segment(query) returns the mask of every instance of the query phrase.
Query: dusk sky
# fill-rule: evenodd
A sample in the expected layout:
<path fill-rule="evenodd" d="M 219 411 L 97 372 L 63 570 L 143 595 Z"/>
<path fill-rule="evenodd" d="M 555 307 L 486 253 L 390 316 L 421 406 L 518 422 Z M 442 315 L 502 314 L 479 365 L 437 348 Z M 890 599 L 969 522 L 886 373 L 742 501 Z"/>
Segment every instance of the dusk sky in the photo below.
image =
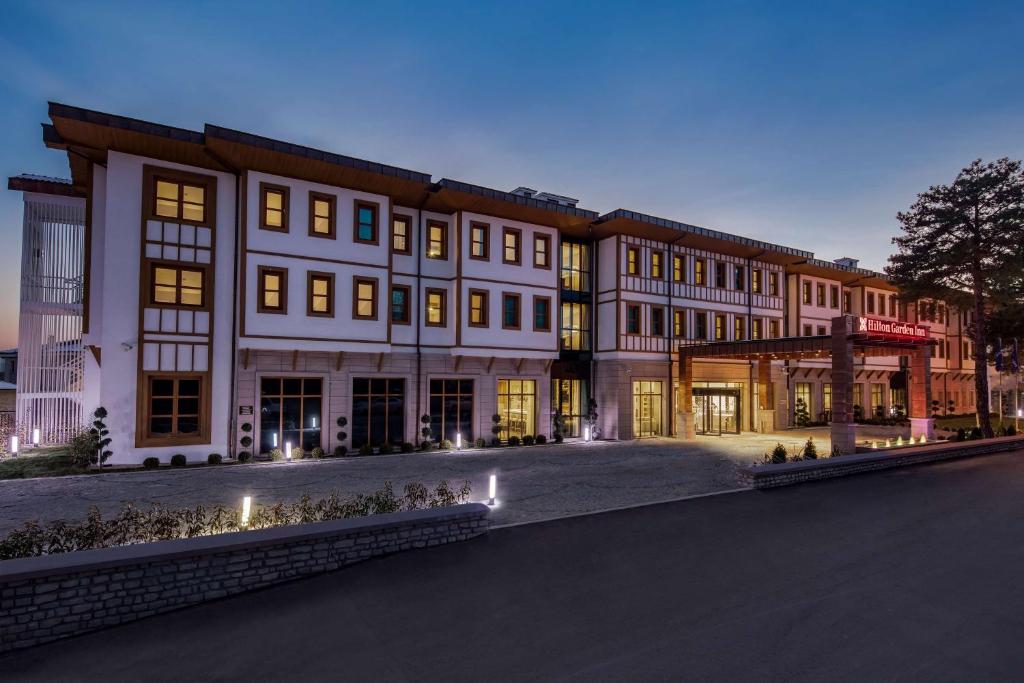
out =
<path fill-rule="evenodd" d="M 198 130 L 206 122 L 505 190 L 521 185 L 580 198 L 580 206 L 602 212 L 622 207 L 813 251 L 821 258 L 856 257 L 867 267 L 882 268 L 897 228 L 894 215 L 931 184 L 949 182 L 972 158 L 1024 157 L 1024 76 L 1021 68 L 1024 7 L 1021 3 L 620 3 L 218 3 L 0 3 L 0 170 L 4 177 L 26 172 L 68 177 L 66 155 L 43 148 L 40 129 L 50 100 Z M 0 348 L 16 345 L 21 223 L 20 194 L 0 192 Z"/>

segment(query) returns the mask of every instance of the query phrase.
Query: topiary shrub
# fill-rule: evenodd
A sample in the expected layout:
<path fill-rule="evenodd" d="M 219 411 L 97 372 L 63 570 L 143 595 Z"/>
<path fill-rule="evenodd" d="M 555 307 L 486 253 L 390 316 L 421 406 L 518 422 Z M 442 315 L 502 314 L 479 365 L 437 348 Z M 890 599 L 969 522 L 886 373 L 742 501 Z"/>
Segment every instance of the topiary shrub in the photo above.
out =
<path fill-rule="evenodd" d="M 431 420 L 431 416 L 428 414 L 422 414 L 420 420 L 421 424 L 425 425 L 420 429 L 420 434 L 424 441 L 429 441 L 433 432 L 430 427 Z"/>
<path fill-rule="evenodd" d="M 173 455 L 170 460 L 171 467 L 183 467 L 187 465 L 187 459 L 185 455 L 179 453 Z"/>
<path fill-rule="evenodd" d="M 369 456 L 374 454 L 373 447 L 369 444 L 365 444 L 359 448 L 359 456 Z"/>
<path fill-rule="evenodd" d="M 344 441 L 347 437 L 347 433 L 343 431 L 339 431 L 338 433 L 337 431 L 336 437 L 338 441 Z"/>
<path fill-rule="evenodd" d="M 818 455 L 816 446 L 813 441 L 813 438 L 808 438 L 808 439 L 804 446 L 803 453 L 803 457 L 806 459 L 817 459 Z"/>
<path fill-rule="evenodd" d="M 522 439 L 523 445 L 528 446 L 532 446 L 535 442 L 535 437 L 532 435 L 525 435 Z"/>
<path fill-rule="evenodd" d="M 387 455 L 393 453 L 393 448 L 391 444 L 387 442 L 383 442 L 378 448 L 378 455 Z"/>
<path fill-rule="evenodd" d="M 495 437 L 491 439 L 490 445 L 493 447 L 500 447 L 503 445 L 501 440 L 499 437 L 495 436 Z"/>
<path fill-rule="evenodd" d="M 542 434 L 538 434 L 535 438 L 535 443 L 538 445 L 542 445 L 546 444 L 547 440 L 546 436 Z"/>
<path fill-rule="evenodd" d="M 244 422 L 241 426 L 242 431 L 247 433 L 252 431 L 252 424 L 248 422 Z"/>
<path fill-rule="evenodd" d="M 339 445 L 334 448 L 333 453 L 334 457 L 343 457 L 347 454 L 348 450 L 344 445 Z"/>
<path fill-rule="evenodd" d="M 326 454 L 323 448 L 319 447 L 314 447 L 310 452 L 310 457 L 318 459 L 322 459 L 326 457 Z"/>
<path fill-rule="evenodd" d="M 438 446 L 440 450 L 451 450 L 453 445 L 451 440 L 447 439 L 442 439 Z"/>
<path fill-rule="evenodd" d="M 160 463 L 159 458 L 150 456 L 144 459 L 143 463 L 143 467 L 147 469 L 155 469 L 159 467 Z"/>
<path fill-rule="evenodd" d="M 429 450 L 432 444 L 429 440 L 424 440 L 420 442 L 420 450 L 424 451 Z"/>
<path fill-rule="evenodd" d="M 485 448 L 486 446 L 486 442 L 484 438 L 480 437 L 475 440 L 474 444 L 476 448 Z"/>
<path fill-rule="evenodd" d="M 269 453 L 270 460 L 275 462 L 284 460 L 284 454 L 281 448 L 273 448 Z"/>
<path fill-rule="evenodd" d="M 509 437 L 508 441 L 508 445 L 513 447 L 517 447 L 521 445 L 521 441 L 520 437 L 514 435 Z"/>
<path fill-rule="evenodd" d="M 787 449 L 783 444 L 777 443 L 771 453 L 771 460 L 772 464 L 781 464 L 786 462 L 787 456 Z"/>
<path fill-rule="evenodd" d="M 243 447 L 248 448 L 252 445 L 252 438 L 248 436 L 244 436 L 240 439 L 240 443 Z"/>
<path fill-rule="evenodd" d="M 223 458 L 220 453 L 210 453 L 208 457 L 207 461 L 209 465 L 218 465 L 222 464 Z"/>
<path fill-rule="evenodd" d="M 403 442 L 400 449 L 402 453 L 412 453 L 415 449 L 414 445 L 410 442 Z"/>
<path fill-rule="evenodd" d="M 242 451 L 237 454 L 237 461 L 240 463 L 247 463 L 251 461 L 252 457 L 251 452 L 247 451 Z"/>
<path fill-rule="evenodd" d="M 339 416 L 336 421 L 337 426 L 340 427 L 345 427 L 347 424 L 347 418 L 343 416 Z"/>
<path fill-rule="evenodd" d="M 974 440 L 983 438 L 983 434 L 980 427 L 972 427 L 970 433 L 970 440 Z"/>

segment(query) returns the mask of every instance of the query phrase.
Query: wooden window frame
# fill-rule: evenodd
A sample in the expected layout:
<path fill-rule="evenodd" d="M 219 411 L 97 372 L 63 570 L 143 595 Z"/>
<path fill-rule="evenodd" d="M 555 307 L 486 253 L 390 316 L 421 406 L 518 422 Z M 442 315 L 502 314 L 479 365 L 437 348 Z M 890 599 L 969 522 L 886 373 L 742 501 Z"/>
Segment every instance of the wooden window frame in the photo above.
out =
<path fill-rule="evenodd" d="M 427 220 L 426 227 L 424 245 L 424 257 L 428 259 L 445 261 L 448 260 L 448 249 L 449 227 L 447 222 L 436 220 Z M 441 232 L 441 236 L 440 245 L 441 249 L 439 255 L 433 256 L 429 253 L 432 242 L 430 236 L 431 228 L 440 228 Z"/>
<path fill-rule="evenodd" d="M 501 248 L 502 250 L 502 264 L 521 266 L 522 262 L 522 230 L 517 228 L 507 227 L 503 227 Z M 507 235 L 515 235 L 515 259 L 511 260 L 507 258 Z"/>
<path fill-rule="evenodd" d="M 694 284 L 697 286 L 708 286 L 707 262 L 708 264 L 707 258 L 694 258 Z"/>
<path fill-rule="evenodd" d="M 552 270 L 552 242 L 551 235 L 534 233 L 534 244 L 533 267 L 539 269 Z M 544 264 L 538 264 L 537 257 L 539 252 L 537 248 L 539 242 L 545 244 L 545 252 L 546 258 Z"/>
<path fill-rule="evenodd" d="M 324 271 L 307 271 L 307 316 L 316 317 L 333 318 L 335 315 L 335 273 Z M 327 312 L 318 312 L 314 310 L 313 303 L 313 286 L 315 280 L 326 280 L 328 285 L 327 292 Z"/>
<path fill-rule="evenodd" d="M 768 274 L 768 296 L 780 296 L 779 291 L 779 273 L 771 270 Z"/>
<path fill-rule="evenodd" d="M 678 283 L 686 283 L 686 269 L 685 256 L 680 254 L 672 254 L 672 281 Z"/>
<path fill-rule="evenodd" d="M 379 245 L 380 237 L 380 203 L 365 200 L 357 199 L 353 203 L 353 242 L 358 244 Z M 359 234 L 359 213 L 361 208 L 369 208 L 374 212 L 373 229 L 373 239 L 369 240 L 360 239 Z"/>
<path fill-rule="evenodd" d="M 672 324 L 673 338 L 680 339 L 686 339 L 686 310 L 681 308 L 672 309 Z"/>
<path fill-rule="evenodd" d="M 724 341 L 728 340 L 728 326 L 727 322 L 728 318 L 727 314 L 721 313 L 714 313 L 712 335 L 714 341 Z M 722 322 L 722 336 L 718 335 L 719 328 L 718 323 L 720 319 Z"/>
<path fill-rule="evenodd" d="M 352 278 L 352 320 L 374 321 L 378 320 L 379 314 L 379 279 L 371 277 L 357 275 Z M 359 299 L 358 296 L 358 289 L 360 284 L 370 284 L 372 288 L 372 314 L 367 316 L 359 315 L 358 310 Z"/>
<path fill-rule="evenodd" d="M 705 310 L 696 310 L 695 312 L 694 322 L 691 334 L 688 338 L 706 341 L 709 339 L 710 327 L 708 317 L 709 319 L 709 312 Z M 700 329 L 703 326 L 703 336 L 696 336 L 701 331 Z M 702 326 L 700 321 L 704 321 Z"/>
<path fill-rule="evenodd" d="M 733 335 L 733 341 L 745 341 L 747 337 L 747 333 L 746 320 L 745 316 L 737 315 L 734 316 Z"/>
<path fill-rule="evenodd" d="M 763 322 L 761 318 L 754 317 L 751 321 L 750 332 L 751 340 L 761 340 L 763 336 Z"/>
<path fill-rule="evenodd" d="M 651 337 L 666 337 L 667 328 L 666 324 L 664 307 L 658 306 L 651 306 Z M 658 332 L 655 325 L 655 321 L 657 316 L 656 313 L 660 315 L 660 332 Z"/>
<path fill-rule="evenodd" d="M 813 326 L 810 324 L 803 324 L 802 329 L 803 334 L 802 336 L 806 337 L 813 336 Z"/>
<path fill-rule="evenodd" d="M 146 275 L 148 282 L 145 287 L 148 292 L 148 299 L 147 306 L 157 307 L 167 309 L 198 311 L 210 311 L 212 303 L 208 294 L 208 276 L 210 267 L 206 265 L 185 263 L 175 261 L 155 260 L 147 260 L 149 265 Z M 155 273 L 156 268 L 163 268 L 177 271 L 175 290 L 178 301 L 174 303 L 158 302 L 155 297 L 156 282 Z M 199 272 L 202 280 L 201 292 L 202 300 L 201 305 L 193 305 L 180 303 L 181 293 L 181 271 Z"/>
<path fill-rule="evenodd" d="M 210 380 L 207 373 L 193 372 L 182 372 L 153 371 L 142 373 L 142 388 L 138 397 L 138 433 L 137 443 L 139 447 L 191 445 L 210 443 Z M 182 434 L 154 435 L 151 431 L 153 388 L 153 382 L 159 380 L 174 381 L 175 392 L 171 397 L 174 406 L 172 410 L 172 425 L 176 425 L 179 416 L 177 406 L 181 396 L 177 393 L 179 381 L 195 380 L 199 382 L 197 432 L 193 434 Z"/>
<path fill-rule="evenodd" d="M 626 275 L 638 276 L 642 275 L 641 270 L 642 270 L 640 262 L 640 248 L 635 246 L 627 246 L 626 261 Z"/>
<path fill-rule="evenodd" d="M 825 284 L 820 282 L 816 284 L 816 292 L 815 305 L 818 307 L 823 308 L 827 306 L 828 301 L 826 297 L 826 289 Z"/>
<path fill-rule="evenodd" d="M 259 265 L 257 268 L 257 313 L 264 314 L 276 314 L 287 315 L 288 291 L 288 269 L 284 267 Z M 265 306 L 265 295 L 264 276 L 268 274 L 275 274 L 279 275 L 281 282 L 281 287 L 279 293 L 280 306 L 275 308 Z"/>
<path fill-rule="evenodd" d="M 812 284 L 810 280 L 800 280 L 801 288 L 800 300 L 802 305 L 813 305 Z"/>
<path fill-rule="evenodd" d="M 666 263 L 665 252 L 661 250 L 652 249 L 650 256 L 650 277 L 653 279 L 664 279 L 666 272 L 665 265 Z M 659 273 L 655 274 L 655 261 L 658 260 L 657 268 Z"/>
<path fill-rule="evenodd" d="M 522 298 L 521 294 L 512 292 L 502 292 L 501 319 L 502 329 L 507 330 L 520 330 L 522 326 Z M 506 320 L 506 300 L 513 299 L 516 301 L 516 320 L 514 325 L 509 325 Z"/>
<path fill-rule="evenodd" d="M 742 265 L 734 265 L 733 276 L 733 291 L 739 291 L 746 292 L 748 284 L 746 267 Z"/>
<path fill-rule="evenodd" d="M 727 269 L 728 265 L 727 262 L 721 261 L 715 261 L 715 276 L 714 287 L 717 289 L 729 289 L 729 281 Z"/>
<path fill-rule="evenodd" d="M 490 225 L 486 223 L 471 220 L 469 234 L 469 259 L 474 260 L 489 261 L 489 247 Z M 482 243 L 482 255 L 474 255 L 473 251 L 474 241 L 474 231 L 478 229 L 482 230 L 483 236 Z"/>
<path fill-rule="evenodd" d="M 392 324 L 405 325 L 411 324 L 411 297 L 412 289 L 410 285 L 392 284 L 390 288 L 388 304 L 389 304 L 389 319 Z M 404 317 L 399 319 L 395 319 L 393 314 L 394 312 L 393 293 L 396 291 L 405 291 L 405 306 Z"/>
<path fill-rule="evenodd" d="M 750 285 L 751 293 L 762 294 L 764 286 L 763 280 L 764 274 L 763 270 L 759 268 L 752 268 L 751 271 Z"/>
<path fill-rule="evenodd" d="M 391 229 L 391 249 L 394 254 L 411 255 L 413 238 L 412 232 L 413 220 L 411 216 L 403 214 L 392 214 Z M 405 227 L 405 249 L 399 249 L 395 247 L 395 223 L 402 223 Z"/>
<path fill-rule="evenodd" d="M 834 285 L 830 285 L 829 300 L 829 307 L 833 309 L 839 309 L 841 305 L 841 291 L 839 285 L 832 284 Z"/>
<path fill-rule="evenodd" d="M 429 327 L 437 327 L 442 328 L 447 327 L 447 290 L 444 288 L 425 287 L 424 306 L 424 326 Z M 439 322 L 430 322 L 429 309 L 430 299 L 432 294 L 436 294 L 440 296 L 440 306 L 441 318 Z"/>
<path fill-rule="evenodd" d="M 552 328 L 552 319 L 553 315 L 552 302 L 552 297 L 548 296 L 542 296 L 534 295 L 532 301 L 532 315 L 533 331 L 538 332 L 550 332 Z M 538 327 L 536 323 L 537 313 L 537 304 L 542 301 L 545 302 L 547 307 L 546 326 Z"/>
<path fill-rule="evenodd" d="M 260 202 L 259 229 L 273 232 L 288 233 L 289 229 L 290 203 L 290 189 L 288 186 L 280 185 L 264 182 L 259 183 Z M 267 213 L 267 194 L 271 192 L 282 194 L 282 225 L 278 227 L 268 225 L 266 221 Z"/>
<path fill-rule="evenodd" d="M 641 304 L 627 303 L 624 318 L 625 329 L 624 332 L 628 335 L 638 335 L 642 334 L 642 324 L 641 319 L 642 309 Z M 636 331 L 630 331 L 630 311 L 635 309 L 636 313 L 635 319 L 637 328 Z"/>
<path fill-rule="evenodd" d="M 308 201 L 308 235 L 312 237 L 327 239 L 336 239 L 337 209 L 337 197 L 332 194 L 310 191 Z M 319 233 L 315 231 L 315 201 L 326 201 L 329 208 L 329 216 L 328 225 L 329 229 L 327 233 Z"/>
<path fill-rule="evenodd" d="M 166 222 L 174 222 L 196 226 L 214 228 L 216 213 L 216 177 L 209 176 L 157 166 L 144 165 L 143 189 L 147 200 L 143 209 L 144 219 Z M 200 187 L 204 188 L 204 213 L 203 220 L 199 221 L 178 217 L 174 218 L 157 214 L 156 210 L 157 206 L 157 180 L 184 185 Z M 183 195 L 183 190 L 179 190 L 179 217 L 181 213 L 181 203 Z"/>
<path fill-rule="evenodd" d="M 776 319 L 772 319 L 768 321 L 768 338 L 773 339 L 777 338 L 781 338 L 781 322 Z"/>
<path fill-rule="evenodd" d="M 467 318 L 467 326 L 477 328 L 489 328 L 489 291 L 484 289 L 478 289 L 470 288 L 468 291 L 467 305 L 468 303 Z M 481 309 L 482 317 L 482 322 L 473 322 L 473 298 L 476 296 L 481 297 L 482 303 Z"/>

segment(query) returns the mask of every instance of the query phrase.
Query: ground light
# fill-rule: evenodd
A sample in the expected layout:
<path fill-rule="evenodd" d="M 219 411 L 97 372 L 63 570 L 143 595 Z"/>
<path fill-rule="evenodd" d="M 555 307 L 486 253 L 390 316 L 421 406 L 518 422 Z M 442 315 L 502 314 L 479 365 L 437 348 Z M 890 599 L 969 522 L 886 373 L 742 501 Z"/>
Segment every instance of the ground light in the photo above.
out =
<path fill-rule="evenodd" d="M 495 506 L 496 496 L 496 483 L 497 481 L 496 474 L 491 474 L 489 478 L 489 497 L 488 506 Z"/>
<path fill-rule="evenodd" d="M 17 456 L 19 447 L 19 441 L 17 436 L 12 436 L 10 440 L 10 451 L 13 456 Z"/>
<path fill-rule="evenodd" d="M 32 436 L 32 440 L 33 446 L 39 447 L 40 443 L 40 429 L 37 427 L 33 429 Z"/>
<path fill-rule="evenodd" d="M 462 436 L 460 432 L 456 432 L 456 441 L 455 446 L 457 450 L 461 450 L 462 446 Z"/>
<path fill-rule="evenodd" d="M 286 442 L 285 447 L 286 460 L 291 461 L 292 457 L 292 447 L 291 442 Z"/>
<path fill-rule="evenodd" d="M 588 443 L 591 439 L 591 430 L 589 426 L 585 426 L 584 431 L 584 441 Z"/>
<path fill-rule="evenodd" d="M 277 448 L 278 446 L 278 434 L 273 432 L 272 437 L 272 448 Z"/>
<path fill-rule="evenodd" d="M 243 497 L 242 505 L 241 526 L 244 527 L 248 526 L 251 509 L 251 496 L 247 495 Z"/>

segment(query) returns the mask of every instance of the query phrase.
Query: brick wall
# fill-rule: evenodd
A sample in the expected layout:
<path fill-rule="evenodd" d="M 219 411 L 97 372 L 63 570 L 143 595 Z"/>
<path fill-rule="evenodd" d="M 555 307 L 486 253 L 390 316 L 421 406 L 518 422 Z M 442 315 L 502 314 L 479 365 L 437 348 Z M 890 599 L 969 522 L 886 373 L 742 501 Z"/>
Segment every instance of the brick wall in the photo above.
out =
<path fill-rule="evenodd" d="M 476 503 L 444 508 L 412 511 L 350 519 L 6 561 L 0 563 L 0 652 L 26 647 L 320 573 L 331 571 L 376 556 L 470 539 L 488 532 L 488 506 Z"/>

